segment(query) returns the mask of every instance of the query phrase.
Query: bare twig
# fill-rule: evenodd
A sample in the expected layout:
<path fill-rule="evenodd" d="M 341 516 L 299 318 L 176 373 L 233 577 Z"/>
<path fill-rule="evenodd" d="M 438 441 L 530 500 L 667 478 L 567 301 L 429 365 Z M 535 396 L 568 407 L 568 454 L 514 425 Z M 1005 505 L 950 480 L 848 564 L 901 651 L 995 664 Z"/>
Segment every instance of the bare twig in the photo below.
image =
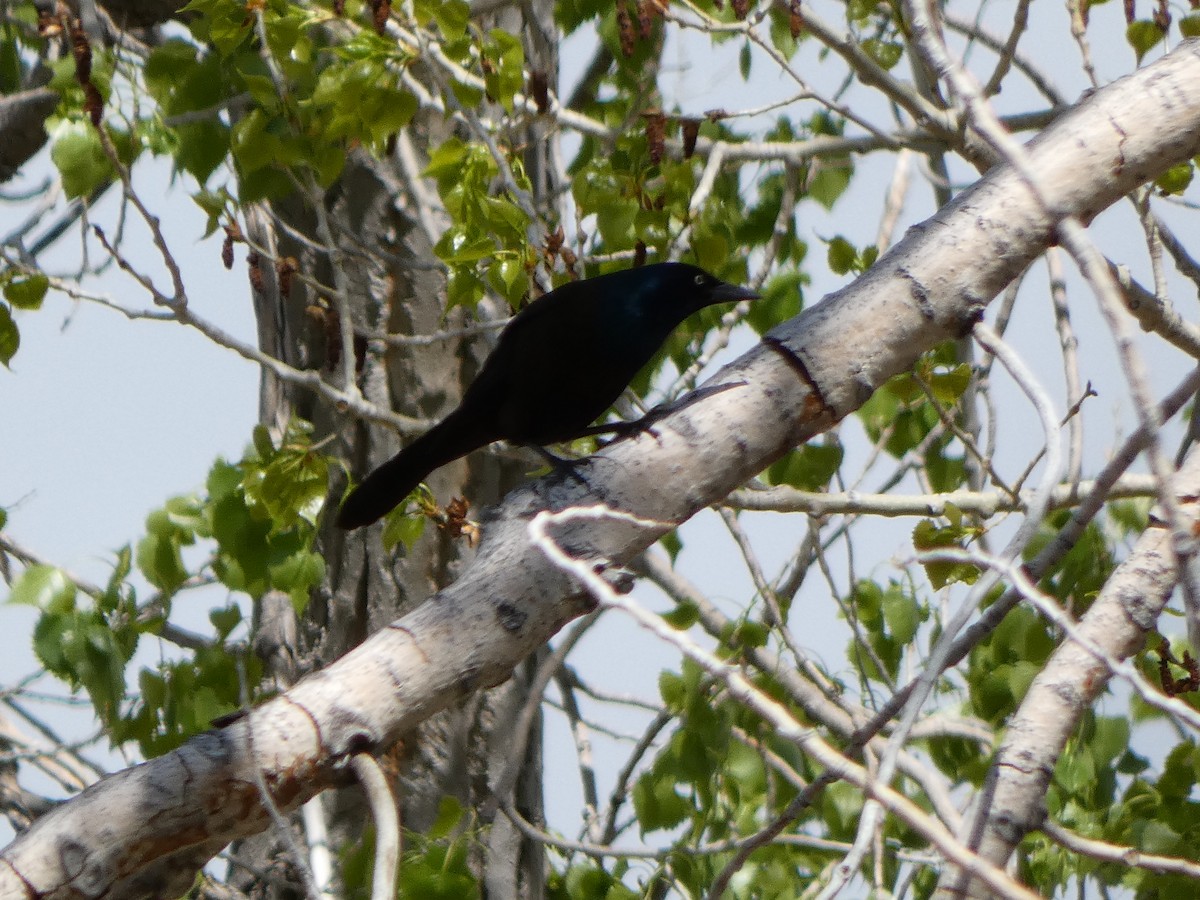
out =
<path fill-rule="evenodd" d="M 375 828 L 375 858 L 372 879 L 371 900 L 392 900 L 396 895 L 400 850 L 400 828 L 398 807 L 390 786 L 378 762 L 369 754 L 357 754 L 351 758 L 349 765 L 364 791 L 367 798 Z"/>

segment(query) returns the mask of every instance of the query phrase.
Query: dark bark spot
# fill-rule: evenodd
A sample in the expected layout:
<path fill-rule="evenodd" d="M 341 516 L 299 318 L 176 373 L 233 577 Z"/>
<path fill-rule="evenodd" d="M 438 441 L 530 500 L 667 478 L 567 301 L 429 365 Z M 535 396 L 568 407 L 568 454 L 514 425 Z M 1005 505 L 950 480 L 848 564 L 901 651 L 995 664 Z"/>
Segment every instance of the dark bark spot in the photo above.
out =
<path fill-rule="evenodd" d="M 496 612 L 497 618 L 503 628 L 510 633 L 517 633 L 524 627 L 527 617 L 525 613 L 506 601 L 500 601 L 496 606 Z"/>

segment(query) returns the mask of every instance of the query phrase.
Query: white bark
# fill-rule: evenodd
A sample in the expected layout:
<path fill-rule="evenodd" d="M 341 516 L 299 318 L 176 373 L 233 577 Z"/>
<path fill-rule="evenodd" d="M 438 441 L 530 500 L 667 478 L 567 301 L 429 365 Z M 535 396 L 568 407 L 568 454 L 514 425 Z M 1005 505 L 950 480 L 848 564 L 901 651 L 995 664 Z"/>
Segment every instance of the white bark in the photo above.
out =
<path fill-rule="evenodd" d="M 1009 722 L 983 794 L 960 831 L 959 838 L 970 841 L 977 854 L 1002 867 L 1027 833 L 1040 827 L 1046 814 L 1046 795 L 1057 761 L 1083 714 L 1107 687 L 1118 668 L 1142 646 L 1178 581 L 1170 531 L 1161 522 L 1151 523 L 1126 559 L 1109 578 L 1096 600 L 1035 678 L 1015 715 Z M 1193 452 L 1174 482 L 1186 512 L 1195 518 L 1200 487 L 1200 453 Z M 991 892 L 953 867 L 946 867 L 940 882 L 942 896 L 991 896 Z"/>
<path fill-rule="evenodd" d="M 1193 40 L 1158 62 L 1096 93 L 1029 145 L 1029 167 L 1038 179 L 1038 195 L 1009 167 L 999 167 L 904 239 L 863 278 L 773 331 L 764 342 L 714 376 L 710 385 L 727 385 L 675 410 L 648 431 L 604 450 L 586 469 L 589 490 L 572 478 L 549 477 L 516 491 L 489 517 L 478 557 L 457 582 L 332 665 L 234 723 L 196 738 L 177 751 L 108 778 L 46 816 L 0 854 L 0 897 L 154 896 L 157 890 L 128 880 L 171 853 L 196 853 L 266 826 L 252 772 L 260 770 L 280 809 L 291 809 L 342 778 L 342 768 L 354 752 L 382 752 L 399 733 L 479 687 L 503 682 L 513 666 L 587 606 L 576 587 L 529 542 L 528 522 L 537 511 L 601 502 L 662 523 L 657 529 L 616 522 L 571 526 L 555 537 L 575 555 L 618 563 L 628 560 L 664 532 L 720 498 L 792 447 L 854 410 L 885 380 L 942 340 L 965 334 L 992 298 L 1052 241 L 1056 223 L 1071 214 L 1086 220 L 1140 184 L 1200 151 L 1200 45 Z"/>

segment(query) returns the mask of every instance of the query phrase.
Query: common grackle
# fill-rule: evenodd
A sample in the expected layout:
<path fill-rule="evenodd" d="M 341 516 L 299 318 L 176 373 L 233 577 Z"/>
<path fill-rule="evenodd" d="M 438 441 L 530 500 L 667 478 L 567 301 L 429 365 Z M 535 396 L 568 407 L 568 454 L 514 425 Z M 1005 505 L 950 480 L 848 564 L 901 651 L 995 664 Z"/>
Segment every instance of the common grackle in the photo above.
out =
<path fill-rule="evenodd" d="M 699 268 L 684 263 L 659 263 L 565 284 L 526 306 L 503 330 L 494 349 L 466 391 L 460 405 L 443 420 L 373 472 L 345 499 L 337 518 L 337 525 L 351 530 L 373 522 L 400 503 L 431 471 L 498 439 L 536 447 L 573 440 L 589 432 L 588 426 L 612 405 L 639 370 L 645 366 L 678 324 L 705 306 L 758 297 L 753 291 L 721 281 Z"/>

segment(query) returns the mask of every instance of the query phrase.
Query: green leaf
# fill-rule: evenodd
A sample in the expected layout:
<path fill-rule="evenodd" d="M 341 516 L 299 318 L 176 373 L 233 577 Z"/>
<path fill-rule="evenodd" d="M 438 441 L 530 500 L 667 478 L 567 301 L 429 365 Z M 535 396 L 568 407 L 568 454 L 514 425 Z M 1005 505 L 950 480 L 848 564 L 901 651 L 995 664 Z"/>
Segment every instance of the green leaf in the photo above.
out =
<path fill-rule="evenodd" d="M 751 72 L 752 56 L 750 43 L 746 40 L 741 49 L 739 55 L 739 71 L 744 82 L 748 80 Z"/>
<path fill-rule="evenodd" d="M 489 33 L 483 49 L 484 57 L 492 63 L 485 72 L 485 81 L 488 95 L 503 106 L 510 114 L 513 110 L 513 97 L 524 87 L 524 50 L 519 36 L 500 29 L 492 29 Z"/>
<path fill-rule="evenodd" d="M 602 239 L 606 245 L 620 247 L 630 246 L 633 241 L 633 228 L 638 209 L 636 202 L 623 198 L 615 197 L 595 208 L 598 229 Z"/>
<path fill-rule="evenodd" d="M 798 267 L 776 272 L 768 281 L 761 291 L 760 299 L 750 304 L 747 320 L 751 326 L 760 334 L 798 314 L 803 306 L 803 285 L 808 282 L 808 278 Z"/>
<path fill-rule="evenodd" d="M 183 584 L 189 574 L 182 560 L 181 548 L 195 542 L 195 521 L 192 516 L 195 501 L 179 497 L 171 499 L 162 509 L 151 512 L 146 519 L 146 534 L 137 545 L 136 560 L 138 568 L 150 583 L 170 595 Z"/>
<path fill-rule="evenodd" d="M 830 267 L 836 274 L 845 274 L 852 271 L 858 273 L 864 271 L 873 264 L 878 255 L 878 249 L 872 245 L 860 251 L 846 239 L 840 235 L 829 241 L 828 256 Z"/>
<path fill-rule="evenodd" d="M 212 43 L 222 55 L 231 55 L 253 32 L 253 17 L 247 14 L 245 3 L 238 0 L 193 0 L 180 11 L 201 13 L 189 22 L 189 26 L 199 41 Z"/>
<path fill-rule="evenodd" d="M 1149 853 L 1170 855 L 1174 853 L 1180 842 L 1181 836 L 1167 825 L 1155 819 L 1145 820 L 1135 827 L 1135 832 L 1137 836 L 1137 846 L 1144 851 Z"/>
<path fill-rule="evenodd" d="M 32 648 L 37 658 L 46 669 L 64 678 L 74 690 L 80 685 L 70 666 L 68 642 L 70 627 L 73 621 L 73 612 L 46 614 L 40 617 L 35 626 L 32 641 Z"/>
<path fill-rule="evenodd" d="M 694 723 L 690 717 L 684 729 L 675 733 L 672 738 L 669 770 L 672 776 L 680 777 L 693 784 L 701 785 L 709 780 L 717 767 L 719 760 L 712 741 L 719 740 L 719 736 L 709 723 Z M 670 794 L 678 796 L 673 787 Z"/>
<path fill-rule="evenodd" d="M 460 305 L 470 308 L 474 308 L 483 296 L 486 287 L 482 280 L 470 270 L 454 269 L 450 274 L 447 285 L 447 308 L 451 309 Z"/>
<path fill-rule="evenodd" d="M 517 308 L 529 291 L 529 279 L 528 274 L 521 260 L 509 255 L 493 264 L 490 268 L 489 273 L 493 287 L 508 301 L 510 308 Z"/>
<path fill-rule="evenodd" d="M 834 274 L 845 275 L 855 268 L 858 257 L 857 251 L 853 245 L 843 237 L 837 236 L 828 242 L 828 263 Z"/>
<path fill-rule="evenodd" d="M 254 109 L 239 121 L 234 127 L 231 137 L 231 149 L 238 166 L 246 172 L 252 172 L 274 164 L 283 154 L 283 145 L 278 133 L 282 125 L 281 121 L 270 116 L 261 109 Z"/>
<path fill-rule="evenodd" d="M 407 550 L 411 550 L 414 545 L 424 532 L 428 519 L 422 514 L 407 514 L 403 512 L 407 503 L 403 503 L 387 516 L 385 520 L 382 542 L 385 549 L 390 550 L 402 543 Z"/>
<path fill-rule="evenodd" d="M 862 25 L 866 24 L 869 18 L 876 14 L 877 7 L 873 0 L 851 0 L 847 5 L 846 12 L 847 21 Z"/>
<path fill-rule="evenodd" d="M 270 568 L 271 583 L 274 588 L 288 593 L 298 611 L 302 612 L 307 603 L 311 589 L 322 583 L 325 573 L 324 558 L 318 553 L 307 551 L 298 551 Z"/>
<path fill-rule="evenodd" d="M 635 783 L 632 793 L 633 805 L 642 834 L 652 831 L 672 828 L 683 822 L 692 808 L 691 804 L 676 792 L 674 784 L 667 778 L 651 773 L 646 773 Z"/>
<path fill-rule="evenodd" d="M 430 900 L 456 900 L 481 896 L 480 889 L 473 876 L 467 863 L 466 847 L 463 841 L 459 840 L 446 845 L 431 842 L 422 844 L 423 853 L 405 852 L 405 863 L 400 869 L 398 897 L 418 897 Z"/>
<path fill-rule="evenodd" d="M 1065 754 L 1060 758 L 1055 770 L 1055 782 L 1071 794 L 1083 794 L 1097 779 L 1097 772 L 1094 758 L 1088 747 L 1078 745 L 1073 748 L 1073 752 Z M 1019 676 L 1010 671 L 1009 676 L 1013 686 L 1013 696 L 1024 695 L 1028 683 L 1023 683 Z"/>
<path fill-rule="evenodd" d="M 205 237 L 210 236 L 220 224 L 228 209 L 233 207 L 233 199 L 224 186 L 215 191 L 201 190 L 191 196 L 193 200 L 208 216 Z"/>
<path fill-rule="evenodd" d="M 1135 752 L 1126 748 L 1117 762 L 1117 770 L 1120 774 L 1127 775 L 1138 775 L 1147 770 L 1151 765 L 1150 760 L 1141 756 Z"/>
<path fill-rule="evenodd" d="M 163 107 L 163 111 L 168 114 L 184 111 L 169 106 L 180 87 L 188 70 L 196 65 L 198 54 L 197 45 L 179 38 L 172 38 L 161 43 L 151 51 L 143 66 L 142 71 L 147 91 Z M 202 105 L 191 108 L 195 109 L 204 108 Z"/>
<path fill-rule="evenodd" d="M 205 487 L 212 501 L 240 491 L 243 486 L 243 475 L 240 468 L 221 459 L 217 459 L 210 469 L 205 483 Z M 255 426 L 255 435 L 257 430 L 261 426 Z"/>
<path fill-rule="evenodd" d="M 1164 796 L 1173 800 L 1181 800 L 1190 796 L 1197 780 L 1196 768 L 1199 755 L 1196 746 L 1188 741 L 1174 746 L 1163 765 L 1163 770 L 1157 785 L 1158 789 Z"/>
<path fill-rule="evenodd" d="M 1165 33 L 1159 25 L 1150 20 L 1138 20 L 1129 24 L 1126 30 L 1126 40 L 1134 50 L 1139 63 L 1141 62 L 1145 54 L 1165 38 Z"/>
<path fill-rule="evenodd" d="M 470 8 L 466 0 L 438 0 L 433 3 L 432 16 L 444 38 L 450 39 L 465 35 L 470 16 Z"/>
<path fill-rule="evenodd" d="M 10 279 L 5 282 L 3 290 L 4 296 L 15 308 L 29 310 L 36 310 L 40 308 L 49 286 L 49 279 L 42 273 L 14 273 Z"/>
<path fill-rule="evenodd" d="M 1200 13 L 1193 12 L 1182 17 L 1178 22 L 1181 34 L 1186 38 L 1188 38 L 1200 36 Z"/>
<path fill-rule="evenodd" d="M 839 444 L 807 444 L 787 454 L 768 468 L 765 479 L 770 483 L 778 485 L 784 484 L 806 491 L 815 491 L 824 489 L 840 465 L 843 457 L 843 449 Z"/>
<path fill-rule="evenodd" d="M 884 70 L 890 70 L 900 61 L 903 55 L 903 47 L 900 43 L 893 41 L 887 41 L 874 38 L 868 38 L 862 42 L 861 46 L 864 52 Z"/>
<path fill-rule="evenodd" d="M 131 614 L 130 618 L 135 618 L 136 597 L 133 587 L 126 582 L 132 569 L 132 553 L 130 547 L 127 543 L 116 552 L 113 567 L 103 593 L 97 600 L 97 606 L 103 614 L 108 615 L 121 610 Z M 153 629 L 153 624 L 139 620 L 137 628 L 144 624 Z"/>
<path fill-rule="evenodd" d="M 486 198 L 480 208 L 481 224 L 495 235 L 504 244 L 518 243 L 523 240 L 525 228 L 528 223 L 528 217 L 509 196 Z"/>
<path fill-rule="evenodd" d="M 181 557 L 178 544 L 162 534 L 148 534 L 138 543 L 137 554 L 137 563 L 139 569 L 151 584 L 170 594 L 185 582 L 188 574 Z"/>
<path fill-rule="evenodd" d="M 95 130 L 90 124 L 82 121 L 64 121 L 55 130 L 51 152 L 51 158 L 61 175 L 64 190 L 71 199 L 89 195 L 98 188 L 115 178 L 115 173 L 109 160 L 105 154 Z"/>
<path fill-rule="evenodd" d="M 632 892 L 622 884 L 617 874 L 611 874 L 599 866 L 589 863 L 574 863 L 561 875 L 552 871 L 548 880 L 550 891 L 546 896 L 562 900 L 575 897 L 581 900 L 635 900 L 642 895 Z"/>
<path fill-rule="evenodd" d="M 74 688 L 86 688 L 98 716 L 106 723 L 113 719 L 125 692 L 124 667 L 137 643 L 131 642 L 122 643 L 108 622 L 94 611 L 77 610 L 60 614 L 48 612 L 39 619 L 34 631 L 34 650 L 42 664 Z"/>
<path fill-rule="evenodd" d="M 770 627 L 760 622 L 744 620 L 738 623 L 731 636 L 731 644 L 741 648 L 758 648 L 766 646 L 770 635 Z"/>
<path fill-rule="evenodd" d="M 676 561 L 683 546 L 682 540 L 677 530 L 672 530 L 659 539 L 659 544 L 667 553 L 672 563 Z"/>
<path fill-rule="evenodd" d="M 968 527 L 939 527 L 934 521 L 927 519 L 918 523 L 913 530 L 913 541 L 915 549 L 922 551 L 963 547 L 967 539 L 977 534 L 979 529 Z M 935 589 L 939 589 L 950 583 L 959 582 L 973 584 L 979 577 L 979 570 L 973 565 L 963 562 L 940 561 L 924 563 L 927 576 Z"/>
<path fill-rule="evenodd" d="M 1120 529 L 1124 536 L 1139 535 L 1148 527 L 1149 515 L 1153 502 L 1150 498 L 1134 498 L 1122 500 L 1115 500 L 1109 503 L 1106 508 L 1110 519 Z"/>
<path fill-rule="evenodd" d="M 786 4 L 773 4 L 770 8 L 770 24 L 769 31 L 772 43 L 778 52 L 785 58 L 790 59 L 798 50 L 798 41 L 804 39 L 808 34 L 807 29 L 802 29 L 796 39 L 792 37 L 791 13 Z"/>
<path fill-rule="evenodd" d="M 41 564 L 28 567 L 13 584 L 8 599 L 9 603 L 29 605 L 51 614 L 60 615 L 74 611 L 77 590 L 75 585 L 62 570 L 48 565 Z"/>
<path fill-rule="evenodd" d="M 264 462 L 268 461 L 275 455 L 276 449 L 268 427 L 262 424 L 257 424 L 252 431 L 252 442 L 256 453 L 259 459 Z"/>
<path fill-rule="evenodd" d="M 687 696 L 687 685 L 684 679 L 678 673 L 668 670 L 662 670 L 659 675 L 658 682 L 659 692 L 668 710 L 675 713 L 681 712 L 684 708 Z"/>
<path fill-rule="evenodd" d="M 16 93 L 24 87 L 20 48 L 15 40 L 5 39 L 0 42 L 0 95 L 7 95 Z"/>
<path fill-rule="evenodd" d="M 220 122 L 198 122 L 180 126 L 177 130 L 178 146 L 174 154 L 177 166 L 192 175 L 199 184 L 204 184 L 229 154 L 231 133 L 229 127 Z"/>
<path fill-rule="evenodd" d="M 1193 179 L 1194 169 L 1192 161 L 1186 161 L 1170 168 L 1155 179 L 1155 184 L 1164 195 L 1175 195 L 1182 194 L 1188 187 Z"/>
<path fill-rule="evenodd" d="M 484 92 L 473 85 L 469 85 L 458 81 L 452 81 L 450 85 L 452 93 L 454 94 L 456 99 L 462 106 L 470 108 L 479 106 L 483 101 L 485 96 Z"/>
<path fill-rule="evenodd" d="M 809 195 L 827 209 L 831 209 L 849 185 L 853 172 L 853 164 L 849 156 L 827 156 L 821 160 L 809 182 Z"/>
<path fill-rule="evenodd" d="M 448 139 L 436 148 L 431 155 L 423 174 L 441 181 L 453 177 L 459 173 L 464 163 L 467 153 L 467 145 L 455 136 Z"/>
<path fill-rule="evenodd" d="M 243 618 L 240 608 L 235 605 L 231 605 L 223 609 L 213 608 L 209 613 L 209 619 L 216 630 L 220 641 L 225 641 L 233 630 L 242 622 Z"/>
<path fill-rule="evenodd" d="M 971 367 L 964 362 L 946 371 L 933 371 L 926 374 L 926 380 L 935 399 L 945 407 L 952 407 L 958 402 L 970 384 L 971 376 Z"/>
<path fill-rule="evenodd" d="M 890 590 L 883 593 L 882 601 L 882 611 L 890 636 L 899 644 L 907 644 L 915 637 L 919 624 L 927 617 L 917 598 L 902 590 Z"/>
<path fill-rule="evenodd" d="M 662 614 L 662 618 L 673 628 L 680 631 L 687 630 L 699 620 L 699 611 L 695 604 L 688 602 L 681 602 L 672 610 Z"/>
<path fill-rule="evenodd" d="M 1122 756 L 1128 748 L 1131 732 L 1129 720 L 1122 716 L 1103 716 L 1095 718 L 1095 735 L 1091 743 L 1091 749 L 1096 758 L 1107 765 Z"/>
<path fill-rule="evenodd" d="M 308 131 L 326 143 L 358 141 L 380 147 L 385 139 L 408 123 L 417 109 L 417 98 L 400 87 L 398 76 L 382 59 L 364 58 L 351 63 L 327 67 L 319 76 L 312 97 L 303 105 L 310 124 Z"/>
<path fill-rule="evenodd" d="M 315 523 L 325 500 L 328 481 L 328 464 L 325 457 L 310 450 L 306 436 L 298 441 L 294 432 L 290 432 L 283 446 L 271 457 L 265 466 L 246 479 L 245 489 L 248 502 L 263 509 L 278 529 L 292 528 L 299 520 Z"/>
<path fill-rule="evenodd" d="M 272 528 L 269 520 L 256 518 L 247 506 L 245 496 L 233 492 L 211 503 L 210 511 L 212 532 L 218 543 L 219 551 L 213 567 L 223 584 L 231 589 L 244 591 L 257 599 L 270 588 L 269 567 L 271 560 L 271 549 L 268 537 Z"/>
<path fill-rule="evenodd" d="M 821 805 L 824 819 L 837 839 L 844 839 L 852 836 L 861 814 L 864 801 L 861 794 L 853 787 L 845 782 L 836 782 L 828 787 L 825 792 L 825 802 Z"/>
<path fill-rule="evenodd" d="M 18 329 L 12 317 L 9 306 L 0 303 L 0 363 L 7 367 L 19 348 L 20 344 L 20 338 Z"/>
<path fill-rule="evenodd" d="M 707 233 L 701 236 L 693 238 L 692 247 L 698 265 L 709 271 L 718 271 L 729 261 L 730 251 L 728 240 L 720 234 Z"/>
<path fill-rule="evenodd" d="M 439 240 L 434 249 L 439 258 L 448 264 L 457 265 L 476 262 L 493 256 L 497 250 L 495 240 L 489 235 L 483 235 L 470 239 L 464 231 L 451 227 Z"/>

